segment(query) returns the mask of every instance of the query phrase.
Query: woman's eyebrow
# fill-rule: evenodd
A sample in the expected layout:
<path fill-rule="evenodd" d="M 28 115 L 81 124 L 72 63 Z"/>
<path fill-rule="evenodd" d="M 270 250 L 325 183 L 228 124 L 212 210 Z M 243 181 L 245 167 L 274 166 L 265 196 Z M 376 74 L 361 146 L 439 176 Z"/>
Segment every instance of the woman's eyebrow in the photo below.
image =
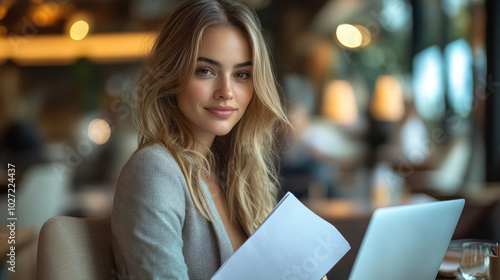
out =
<path fill-rule="evenodd" d="M 220 67 L 223 65 L 219 62 L 205 57 L 198 57 L 197 61 L 207 62 L 208 63 L 218 67 Z M 239 68 L 249 66 L 253 65 L 252 64 L 251 60 L 246 62 L 240 63 L 235 65 L 234 68 Z"/>
<path fill-rule="evenodd" d="M 206 62 L 215 66 L 220 67 L 222 66 L 221 63 L 211 59 L 204 57 L 198 57 L 197 61 L 199 61 Z"/>
<path fill-rule="evenodd" d="M 240 63 L 235 65 L 234 68 L 239 68 L 248 66 L 252 66 L 252 62 L 250 61 L 246 61 L 248 62 Z"/>

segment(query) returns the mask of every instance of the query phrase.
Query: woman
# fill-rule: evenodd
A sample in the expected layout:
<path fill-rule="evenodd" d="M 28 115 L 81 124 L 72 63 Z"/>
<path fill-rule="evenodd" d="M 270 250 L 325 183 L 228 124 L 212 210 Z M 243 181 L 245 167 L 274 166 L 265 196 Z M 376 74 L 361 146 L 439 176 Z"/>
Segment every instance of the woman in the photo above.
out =
<path fill-rule="evenodd" d="M 139 148 L 123 168 L 117 185 L 112 216 L 113 249 L 118 272 L 137 279 L 209 279 L 223 263 L 256 229 L 274 207 L 277 193 L 276 148 L 274 135 L 277 129 L 288 122 L 282 109 L 268 53 L 257 17 L 251 9 L 239 1 L 223 0 L 186 1 L 169 17 L 161 29 L 138 84 L 139 134 Z"/>

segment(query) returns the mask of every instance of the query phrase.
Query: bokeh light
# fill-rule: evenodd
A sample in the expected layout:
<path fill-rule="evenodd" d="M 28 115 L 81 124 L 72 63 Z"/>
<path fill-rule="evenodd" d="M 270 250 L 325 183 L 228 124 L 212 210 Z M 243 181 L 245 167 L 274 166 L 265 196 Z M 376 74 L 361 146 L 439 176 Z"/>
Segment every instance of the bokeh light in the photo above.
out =
<path fill-rule="evenodd" d="M 89 25 L 86 21 L 80 20 L 72 24 L 70 31 L 70 37 L 74 40 L 81 40 L 86 37 L 89 31 Z"/>
<path fill-rule="evenodd" d="M 362 40 L 360 46 L 360 47 L 364 47 L 370 44 L 371 40 L 371 34 L 369 30 L 365 26 L 361 25 L 355 25 L 354 27 L 358 29 L 362 36 Z"/>
<path fill-rule="evenodd" d="M 363 37 L 359 29 L 354 26 L 350 24 L 341 24 L 337 27 L 336 32 L 336 36 L 339 42 L 339 43 L 348 48 L 356 48 L 362 45 Z"/>
<path fill-rule="evenodd" d="M 95 118 L 97 119 L 92 120 L 89 125 L 88 128 L 88 134 L 90 139 L 95 143 L 99 145 L 103 145 L 104 144 L 109 140 L 111 132 L 111 129 L 109 125 L 105 120 L 99 118 Z"/>

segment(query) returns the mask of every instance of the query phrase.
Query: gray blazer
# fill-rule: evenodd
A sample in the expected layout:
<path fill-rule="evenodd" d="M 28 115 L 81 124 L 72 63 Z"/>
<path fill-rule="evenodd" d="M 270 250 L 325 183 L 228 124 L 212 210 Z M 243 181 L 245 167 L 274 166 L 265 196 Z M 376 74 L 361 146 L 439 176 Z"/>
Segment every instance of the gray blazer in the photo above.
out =
<path fill-rule="evenodd" d="M 210 279 L 217 270 L 233 253 L 232 246 L 206 184 L 202 182 L 201 186 L 208 201 L 211 212 L 215 214 L 217 220 L 213 223 L 204 218 L 194 205 L 187 187 L 182 171 L 168 149 L 158 144 L 154 144 L 142 148 L 135 153 L 124 166 L 118 180 L 111 219 L 112 241 L 117 273 L 125 279 Z"/>

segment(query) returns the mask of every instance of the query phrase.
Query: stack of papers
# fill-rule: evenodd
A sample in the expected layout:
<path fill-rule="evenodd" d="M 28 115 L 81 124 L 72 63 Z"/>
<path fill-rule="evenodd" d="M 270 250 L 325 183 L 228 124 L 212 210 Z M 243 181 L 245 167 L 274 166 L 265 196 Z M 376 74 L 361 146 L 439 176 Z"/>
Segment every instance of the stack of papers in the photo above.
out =
<path fill-rule="evenodd" d="M 221 267 L 211 280 L 240 279 L 244 280 L 287 279 L 320 279 L 346 254 L 350 247 L 345 239 L 334 226 L 322 219 L 307 208 L 295 197 L 291 193 L 287 193 L 258 229 L 250 237 Z"/>

